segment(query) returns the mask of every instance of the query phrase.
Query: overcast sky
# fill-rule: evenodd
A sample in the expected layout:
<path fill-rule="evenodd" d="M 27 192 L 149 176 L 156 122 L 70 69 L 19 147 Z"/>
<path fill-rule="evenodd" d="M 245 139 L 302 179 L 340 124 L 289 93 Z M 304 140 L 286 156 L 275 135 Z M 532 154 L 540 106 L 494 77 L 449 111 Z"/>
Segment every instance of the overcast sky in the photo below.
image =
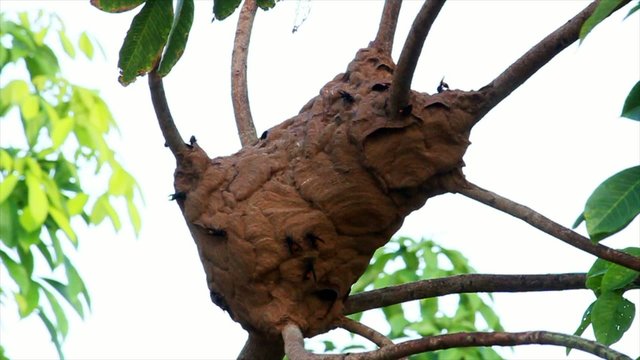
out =
<path fill-rule="evenodd" d="M 94 309 L 84 322 L 71 315 L 71 329 L 64 347 L 68 359 L 224 359 L 236 357 L 246 338 L 246 333 L 210 301 L 203 271 L 195 247 L 176 204 L 168 201 L 175 162 L 160 135 L 144 78 L 124 89 L 118 84 L 117 53 L 134 13 L 103 14 L 84 1 L 34 1 L 2 0 L 2 11 L 9 15 L 19 10 L 42 8 L 59 14 L 67 26 L 67 33 L 76 36 L 85 29 L 102 43 L 107 58 L 94 61 L 62 62 L 64 76 L 81 85 L 99 90 L 120 125 L 121 135 L 111 138 L 119 158 L 140 183 L 146 201 L 141 210 L 144 228 L 137 240 L 129 227 L 115 235 L 110 224 L 79 231 L 81 246 L 73 257 L 91 292 Z M 471 145 L 465 157 L 467 179 L 528 206 L 568 227 L 573 223 L 593 189 L 611 174 L 640 163 L 640 129 L 638 123 L 618 116 L 627 93 L 640 77 L 640 23 L 638 13 L 623 22 L 624 9 L 596 29 L 581 46 L 572 45 L 484 118 L 471 132 Z M 357 50 L 373 40 L 383 1 L 312 1 L 307 21 L 293 34 L 297 2 L 284 0 L 272 10 L 257 14 L 249 57 L 249 89 L 252 109 L 258 133 L 291 117 L 335 75 L 344 71 Z M 524 52 L 587 5 L 587 1 L 452 1 L 445 5 L 428 38 L 411 87 L 433 93 L 443 75 L 452 88 L 478 90 Z M 535 230 L 520 221 L 458 195 L 445 195 L 429 200 L 424 208 L 409 216 L 399 234 L 427 238 L 464 253 L 479 273 L 586 272 L 595 258 Z M 222 22 L 211 23 L 211 1 L 196 1 L 196 16 L 185 55 L 165 81 L 168 99 L 182 135 L 194 135 L 211 157 L 229 155 L 239 149 L 230 100 L 230 57 L 237 14 Z M 586 291 L 537 294 L 495 294 L 495 307 L 507 331 L 546 330 L 573 333 L 593 295 Z M 13 359 L 51 359 L 57 355 L 36 315 L 19 322 L 12 302 L 1 306 L 0 342 Z M 564 359 L 564 348 L 529 346 L 502 350 L 509 359 Z M 406 1 L 396 37 L 395 59 L 421 1 Z M 612 247 L 639 246 L 640 226 L 637 218 L 626 230 L 603 243 Z M 623 342 L 613 346 L 634 357 L 640 355 L 638 317 Z M 636 290 L 625 295 L 639 306 L 640 294 Z M 569 359 L 594 358 L 574 350 Z M 371 325 L 385 332 L 384 325 L 374 321 Z M 2 131 L 3 142 L 12 136 Z M 344 332 L 333 335 L 344 340 Z"/>

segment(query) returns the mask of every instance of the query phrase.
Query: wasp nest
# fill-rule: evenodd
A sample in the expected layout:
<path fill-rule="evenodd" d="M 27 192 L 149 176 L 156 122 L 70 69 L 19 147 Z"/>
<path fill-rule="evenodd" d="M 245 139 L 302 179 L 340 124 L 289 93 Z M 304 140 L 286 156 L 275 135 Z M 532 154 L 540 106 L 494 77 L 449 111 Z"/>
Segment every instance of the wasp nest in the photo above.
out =
<path fill-rule="evenodd" d="M 429 197 L 445 192 L 453 182 L 461 180 L 462 157 L 469 143 L 470 113 L 465 110 L 457 91 L 447 91 L 433 96 L 412 92 L 409 105 L 394 118 L 387 114 L 390 84 L 395 66 L 389 57 L 375 49 L 362 49 L 345 72 L 324 86 L 319 95 L 306 104 L 298 115 L 267 131 L 256 144 L 244 148 L 234 155 L 210 159 L 197 144 L 180 157 L 175 176 L 176 197 L 198 248 L 213 302 L 225 310 L 248 331 L 277 338 L 286 322 L 295 322 L 308 337 L 327 331 L 335 319 L 342 314 L 342 308 L 351 286 L 365 270 L 374 251 L 387 242 L 410 212 L 422 206 Z"/>

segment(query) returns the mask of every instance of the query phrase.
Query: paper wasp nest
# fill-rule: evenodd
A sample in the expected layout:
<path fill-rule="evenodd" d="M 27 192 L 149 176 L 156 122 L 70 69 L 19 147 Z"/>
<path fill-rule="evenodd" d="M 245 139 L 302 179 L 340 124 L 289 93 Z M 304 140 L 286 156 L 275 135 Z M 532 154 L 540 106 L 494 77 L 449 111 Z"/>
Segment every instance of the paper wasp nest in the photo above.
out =
<path fill-rule="evenodd" d="M 374 49 L 362 49 L 345 72 L 330 82 L 294 117 L 271 129 L 254 146 L 248 146 L 232 156 L 211 159 L 196 145 L 179 159 L 175 177 L 176 197 L 199 250 L 213 302 L 225 310 L 246 329 L 267 336 L 279 336 L 282 326 L 289 321 L 297 323 L 307 337 L 327 331 L 336 317 L 342 314 L 342 308 L 351 286 L 365 270 L 374 251 L 387 242 L 410 212 L 422 206 L 429 197 L 446 192 L 452 182 L 461 180 L 462 157 L 469 143 L 468 138 L 471 121 L 460 92 L 449 91 L 431 96 L 412 92 L 409 106 L 395 120 L 386 114 L 390 85 L 395 66 L 390 58 Z"/>

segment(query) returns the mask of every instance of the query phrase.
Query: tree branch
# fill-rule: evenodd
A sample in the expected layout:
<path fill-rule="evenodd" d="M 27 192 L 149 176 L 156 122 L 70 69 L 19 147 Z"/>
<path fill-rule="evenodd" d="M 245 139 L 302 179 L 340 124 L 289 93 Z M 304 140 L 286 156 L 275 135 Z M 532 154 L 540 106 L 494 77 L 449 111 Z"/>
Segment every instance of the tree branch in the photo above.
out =
<path fill-rule="evenodd" d="M 564 227 L 529 208 L 487 190 L 481 188 L 474 184 L 468 183 L 456 191 L 468 197 L 511 215 L 524 221 L 536 228 L 573 246 L 598 257 L 640 272 L 640 257 L 633 256 L 593 242 L 587 238 L 569 229 Z"/>
<path fill-rule="evenodd" d="M 392 118 L 396 117 L 401 109 L 408 105 L 411 82 L 417 63 L 422 51 L 423 45 L 431 27 L 440 11 L 446 0 L 426 0 L 413 23 L 401 53 L 393 78 L 391 88 L 391 93 L 389 103 L 389 110 Z"/>
<path fill-rule="evenodd" d="M 565 24 L 550 34 L 524 54 L 489 84 L 478 91 L 484 96 L 483 107 L 478 119 L 489 111 L 516 89 L 541 68 L 558 54 L 578 39 L 581 27 L 593 12 L 597 5 L 598 1 L 594 1 L 588 6 Z M 618 8 L 623 6 L 630 1 L 624 0 Z"/>
<path fill-rule="evenodd" d="M 295 324 L 287 324 L 282 332 L 287 356 L 292 360 L 371 360 L 394 359 L 402 357 L 425 352 L 452 348 L 486 346 L 508 346 L 538 344 L 543 345 L 553 345 L 578 349 L 605 359 L 618 360 L 631 360 L 631 358 L 597 342 L 584 339 L 577 336 L 544 331 L 519 332 L 515 333 L 505 332 L 475 332 L 447 334 L 421 338 L 383 347 L 378 350 L 353 354 L 321 355 L 314 354 L 304 349 L 303 335 Z"/>
<path fill-rule="evenodd" d="M 348 331 L 361 336 L 369 340 L 381 348 L 385 346 L 393 345 L 393 342 L 383 334 L 369 327 L 364 324 L 344 316 L 339 318 L 335 325 Z"/>
<path fill-rule="evenodd" d="M 257 9 L 256 0 L 245 0 L 238 19 L 232 55 L 232 74 L 231 78 L 232 86 L 232 101 L 236 123 L 242 147 L 254 144 L 257 140 L 257 136 L 251 113 L 248 95 L 247 76 L 247 61 L 250 39 L 253 23 Z"/>
<path fill-rule="evenodd" d="M 379 48 L 387 54 L 391 55 L 398 18 L 402 3 L 402 0 L 385 0 L 383 11 L 376 37 L 369 47 Z"/>
<path fill-rule="evenodd" d="M 543 331 L 532 331 L 515 333 L 503 332 L 496 332 L 492 333 L 482 332 L 458 333 L 441 335 L 412 340 L 389 346 L 374 351 L 345 355 L 344 360 L 374 360 L 391 359 L 429 351 L 463 347 L 490 346 L 508 346 L 538 344 L 543 345 L 553 345 L 578 349 L 606 359 L 624 360 L 631 360 L 631 358 L 612 349 L 602 344 L 572 335 Z"/>
<path fill-rule="evenodd" d="M 153 105 L 160 128 L 166 144 L 177 159 L 186 148 L 186 146 L 174 122 L 169 108 L 164 90 L 162 78 L 157 72 L 155 68 L 154 70 L 148 73 L 148 82 Z"/>
<path fill-rule="evenodd" d="M 408 301 L 459 293 L 498 292 L 559 291 L 557 290 L 585 289 L 586 273 L 568 273 L 566 274 L 512 275 L 484 274 L 466 274 L 434 279 L 425 280 L 377 289 L 349 296 L 344 305 L 343 313 L 347 315 L 376 308 L 383 307 Z"/>
<path fill-rule="evenodd" d="M 249 331 L 249 336 L 241 352 L 238 356 L 237 360 L 282 360 L 284 353 L 284 345 L 281 338 L 275 339 L 270 339 L 264 338 Z"/>

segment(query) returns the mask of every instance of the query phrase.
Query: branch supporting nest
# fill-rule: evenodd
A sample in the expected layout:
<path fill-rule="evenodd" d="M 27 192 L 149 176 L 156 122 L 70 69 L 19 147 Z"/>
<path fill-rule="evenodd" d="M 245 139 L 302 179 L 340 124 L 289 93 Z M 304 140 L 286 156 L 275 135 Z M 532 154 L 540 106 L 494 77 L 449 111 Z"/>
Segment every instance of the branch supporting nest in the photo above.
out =
<path fill-rule="evenodd" d="M 383 11 L 378 30 L 375 40 L 370 45 L 370 47 L 378 48 L 387 54 L 391 55 L 400 9 L 402 4 L 402 0 L 385 0 Z"/>
<path fill-rule="evenodd" d="M 284 327 L 282 334 L 284 340 L 286 355 L 292 360 L 373 360 L 392 359 L 430 351 L 442 350 L 452 348 L 486 346 L 509 346 L 537 344 L 542 345 L 553 345 L 578 349 L 605 359 L 618 360 L 631 360 L 631 358 L 602 344 L 576 336 L 545 331 L 512 332 L 471 332 L 447 334 L 422 338 L 386 346 L 374 351 L 353 354 L 321 355 L 314 354 L 304 349 L 303 335 L 298 327 L 293 324 L 289 324 Z"/>
<path fill-rule="evenodd" d="M 251 113 L 248 95 L 247 74 L 247 62 L 250 39 L 253 23 L 257 9 L 256 0 L 246 0 L 241 9 L 237 25 L 233 50 L 232 55 L 232 73 L 231 77 L 232 89 L 232 100 L 237 129 L 242 147 L 254 144 L 257 140 L 257 136 Z"/>
<path fill-rule="evenodd" d="M 541 291 L 555 291 L 577 289 L 585 289 L 586 273 L 567 273 L 565 274 L 514 275 L 484 274 L 466 274 L 434 279 L 425 280 L 373 290 L 349 296 L 343 311 L 345 315 L 356 313 L 372 309 L 414 300 L 442 296 L 450 294 L 488 292 L 518 292 Z"/>
<path fill-rule="evenodd" d="M 157 72 L 155 68 L 154 70 L 148 73 L 148 81 L 152 102 L 162 134 L 165 140 L 165 144 L 171 151 L 176 158 L 187 148 L 175 124 L 170 111 L 164 89 L 162 78 Z"/>
<path fill-rule="evenodd" d="M 468 183 L 456 191 L 470 198 L 511 215 L 526 222 L 532 226 L 570 245 L 601 258 L 640 272 L 640 257 L 633 256 L 600 244 L 594 243 L 587 238 L 553 221 L 539 213 L 529 208 L 471 183 Z"/>
<path fill-rule="evenodd" d="M 426 0 L 413 23 L 401 53 L 398 64 L 393 76 L 389 105 L 389 109 L 391 118 L 395 118 L 399 113 L 401 109 L 408 105 L 409 99 L 410 87 L 417 63 L 422 51 L 423 46 L 430 29 L 446 0 Z"/>
<path fill-rule="evenodd" d="M 491 82 L 478 91 L 484 96 L 484 102 L 482 111 L 478 118 L 479 119 L 499 103 L 545 65 L 558 54 L 577 40 L 578 40 L 581 27 L 585 22 L 593 13 L 599 1 L 594 1 L 583 10 L 559 28 L 547 36 L 523 55 Z M 630 2 L 625 0 L 620 4 L 619 8 Z"/>

